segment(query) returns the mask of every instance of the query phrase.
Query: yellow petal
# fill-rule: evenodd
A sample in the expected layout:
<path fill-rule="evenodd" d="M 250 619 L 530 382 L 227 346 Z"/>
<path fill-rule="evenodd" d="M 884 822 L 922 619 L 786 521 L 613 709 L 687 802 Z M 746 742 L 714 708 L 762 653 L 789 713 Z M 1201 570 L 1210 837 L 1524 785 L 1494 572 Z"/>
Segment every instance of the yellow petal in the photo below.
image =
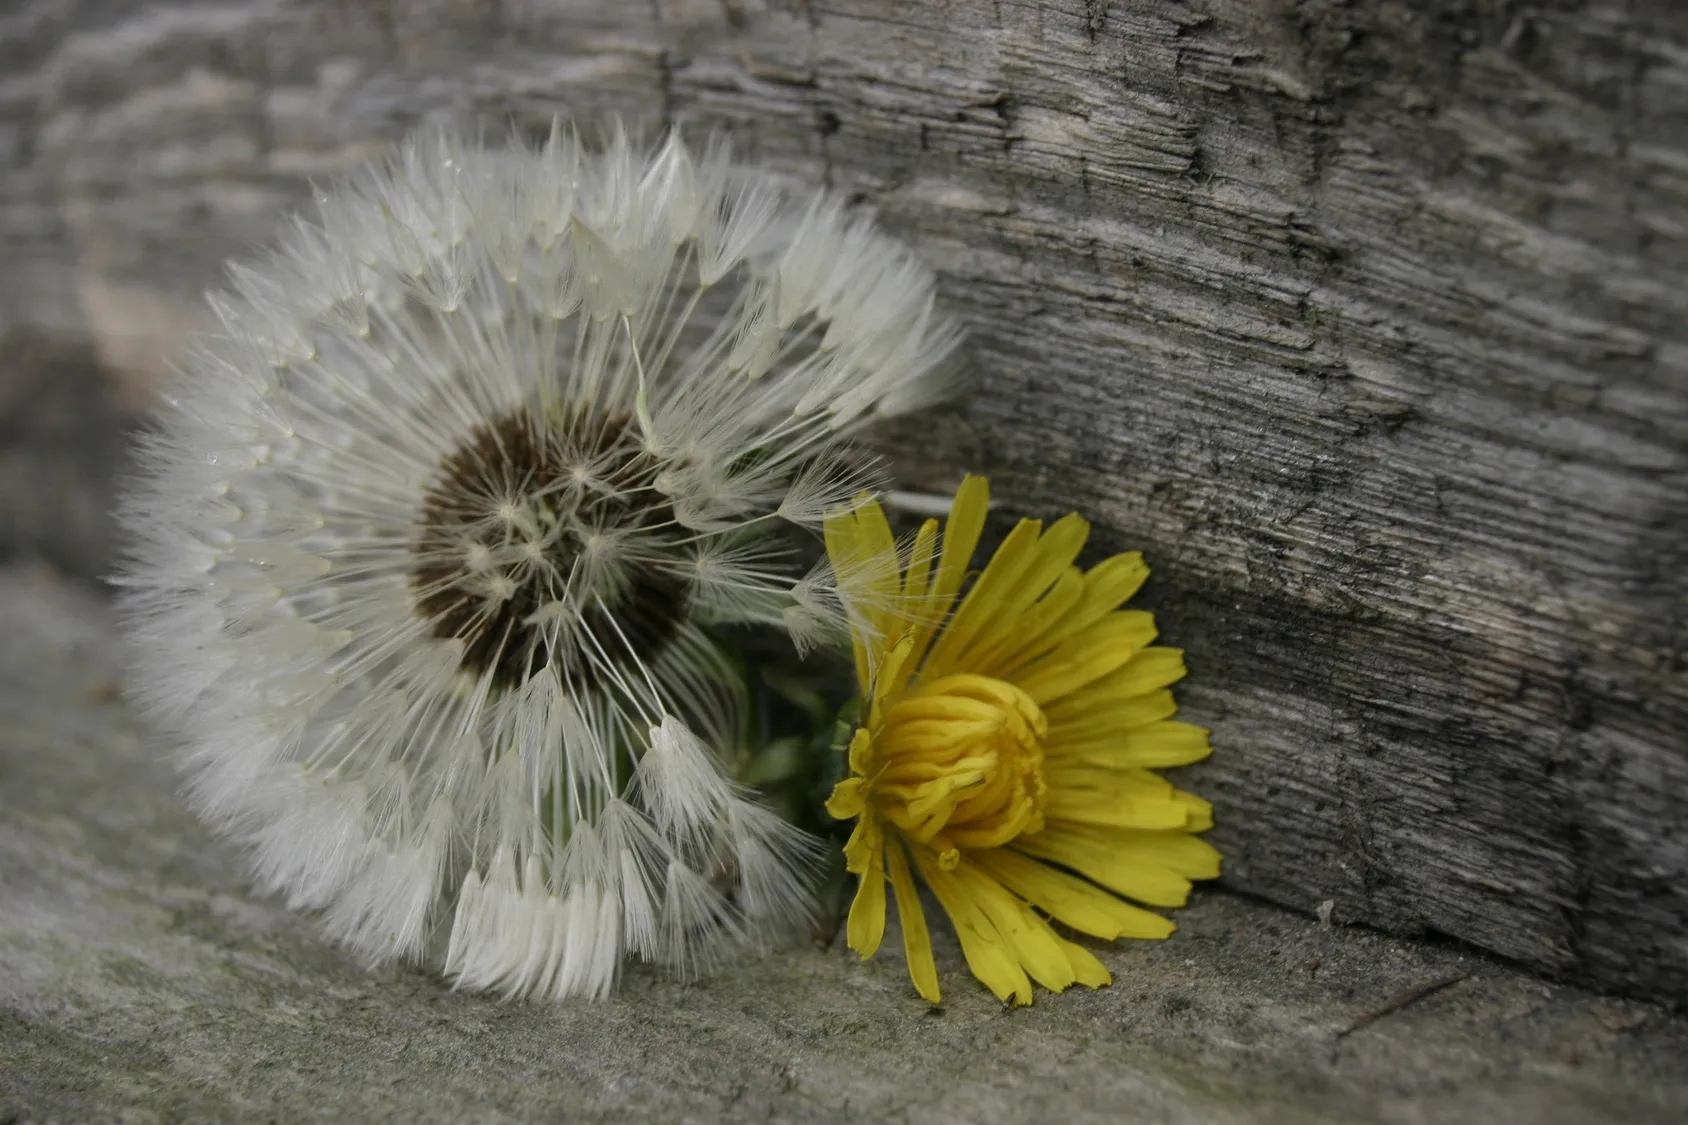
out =
<path fill-rule="evenodd" d="M 1148 647 L 1158 634 L 1153 615 L 1147 611 L 1122 609 L 1103 614 L 1083 630 L 1075 632 L 1064 640 L 1054 651 L 1055 656 L 1065 657 L 1092 649 L 1123 649 L 1134 653 Z"/>
<path fill-rule="evenodd" d="M 1053 597 L 1055 607 L 1078 600 L 1083 583 L 1072 564 L 1088 536 L 1089 523 L 1071 513 L 1024 545 L 1014 533 L 1003 543 L 956 614 L 950 629 L 957 631 L 955 641 L 939 641 L 951 666 L 993 676 L 1006 676 L 1011 666 L 1006 658 L 1028 643 L 1037 644 L 1037 636 L 1047 625 L 1043 603 Z M 1038 529 L 1037 521 L 1022 521 L 1022 527 Z"/>
<path fill-rule="evenodd" d="M 1058 937 L 1045 921 L 1034 913 L 1027 904 L 1006 890 L 992 877 L 970 862 L 964 861 L 957 869 L 956 874 L 996 930 L 1008 943 L 1016 958 L 1032 979 L 1046 988 L 1059 993 L 1073 983 L 1072 967 L 1060 945 Z"/>
<path fill-rule="evenodd" d="M 1083 630 L 1130 599 L 1140 589 L 1150 572 L 1140 552 L 1128 552 L 1105 560 L 1086 572 L 1084 596 L 1058 628 L 1047 639 L 1052 643 L 1058 643 Z"/>
<path fill-rule="evenodd" d="M 871 700 L 868 719 L 868 726 L 878 728 L 882 717 L 882 705 L 885 700 L 901 692 L 912 669 L 909 660 L 912 650 L 912 637 L 905 631 L 886 649 L 877 669 L 873 675 Z"/>
<path fill-rule="evenodd" d="M 1143 649 L 1123 668 L 1105 681 L 1108 690 L 1120 696 L 1141 696 L 1158 689 L 1167 687 L 1183 678 L 1186 673 L 1182 650 L 1168 647 L 1156 646 Z"/>
<path fill-rule="evenodd" d="M 944 870 L 935 856 L 925 849 L 916 849 L 915 857 L 920 873 L 952 921 L 970 969 L 1000 1000 L 1020 1005 L 1032 1003 L 1031 983 L 1010 946 L 978 906 L 953 872 Z"/>
<path fill-rule="evenodd" d="M 896 764 L 887 768 L 899 771 L 918 764 L 921 757 L 936 762 L 950 762 L 994 736 L 1002 729 L 1002 722 L 994 720 L 970 720 L 951 719 L 898 722 L 894 738 L 899 752 L 892 757 Z"/>
<path fill-rule="evenodd" d="M 855 509 L 859 541 L 865 552 L 877 556 L 895 552 L 895 538 L 883 509 L 877 501 L 869 499 Z"/>
<path fill-rule="evenodd" d="M 1125 937 L 1147 939 L 1162 939 L 1173 931 L 1172 923 L 1158 915 L 1129 904 L 1095 884 L 1006 848 L 972 854 L 969 859 L 991 873 L 1007 888 L 1063 924 L 1084 933 L 1109 940 Z"/>
<path fill-rule="evenodd" d="M 850 777 L 838 782 L 825 805 L 827 812 L 837 820 L 849 820 L 859 815 L 864 809 L 866 802 L 865 788 L 868 781 L 862 777 Z"/>
<path fill-rule="evenodd" d="M 1070 513 L 1055 521 L 1040 538 L 1029 569 L 1025 573 L 1023 582 L 1012 591 L 1013 597 L 1010 602 L 1017 616 L 1043 597 L 1072 566 L 1088 539 L 1090 524 L 1076 513 Z"/>
<path fill-rule="evenodd" d="M 1186 830 L 1192 832 L 1202 832 L 1213 828 L 1212 805 L 1206 799 L 1181 791 L 1176 791 L 1173 795 L 1174 799 L 1184 805 L 1187 811 Z"/>
<path fill-rule="evenodd" d="M 930 592 L 936 599 L 951 599 L 959 591 L 978 543 L 989 507 L 989 490 L 986 478 L 968 474 L 959 486 L 944 526 L 939 567 Z"/>
<path fill-rule="evenodd" d="M 1074 802 L 1098 802 L 1107 804 L 1151 797 L 1171 800 L 1175 793 L 1169 781 L 1158 773 L 1140 768 L 1112 768 L 1092 766 L 1066 757 L 1047 761 L 1044 776 L 1051 792 Z"/>
<path fill-rule="evenodd" d="M 1049 801 L 1044 808 L 1046 823 L 1053 826 L 1064 821 L 1082 825 L 1135 829 L 1195 831 L 1189 807 L 1172 797 L 1135 796 L 1112 801 L 1070 799 L 1065 795 L 1059 799 Z"/>
<path fill-rule="evenodd" d="M 1117 672 L 1131 662 L 1154 640 L 1156 632 L 1152 614 L 1142 611 L 1118 611 L 1104 616 L 1089 628 L 1069 638 L 1058 647 L 1014 677 L 1017 685 L 1046 707 Z M 1115 698 L 1126 693 L 1115 691 Z"/>
<path fill-rule="evenodd" d="M 1208 731 L 1204 728 L 1180 721 L 1159 721 L 1145 725 L 1119 731 L 1115 736 L 1081 740 L 1066 738 L 1051 741 L 1045 745 L 1045 752 L 1052 761 L 1080 763 L 1100 768 L 1121 769 L 1158 769 L 1182 766 L 1205 759 L 1211 752 Z"/>
<path fill-rule="evenodd" d="M 1071 831 L 1065 824 L 1052 823 L 1041 832 L 1021 837 L 1015 843 L 1015 850 L 1027 855 L 1057 863 L 1116 893 L 1154 906 L 1175 907 L 1185 905 L 1190 889 L 1190 880 L 1147 850 L 1138 850 L 1113 842 L 1102 832 Z"/>
<path fill-rule="evenodd" d="M 1088 538 L 1089 524 L 1076 514 L 1067 515 L 1043 532 L 1039 521 L 1023 520 L 1006 538 L 959 607 L 948 628 L 933 646 L 932 674 L 941 675 L 952 668 L 1001 677 L 1008 671 L 999 659 L 1033 636 L 1041 625 L 1034 608 L 1072 569 L 1072 563 Z"/>
<path fill-rule="evenodd" d="M 1015 596 L 1015 587 L 1024 571 L 1034 563 L 1042 524 L 1034 520 L 1021 520 L 1000 545 L 959 605 L 951 619 L 932 644 L 925 666 L 927 676 L 940 677 L 955 671 L 984 672 L 966 662 L 968 646 L 981 631 L 994 628 L 1006 631 L 1013 625 L 1004 612 L 1007 601 Z"/>
<path fill-rule="evenodd" d="M 1114 846 L 1121 853 L 1143 864 L 1155 863 L 1191 880 L 1218 878 L 1221 872 L 1221 856 L 1217 849 L 1201 838 L 1182 832 L 1128 832 L 1117 834 Z"/>
<path fill-rule="evenodd" d="M 866 776 L 872 774 L 875 763 L 875 744 L 867 728 L 858 728 L 852 736 L 848 752 L 848 761 L 851 769 L 855 774 Z"/>
<path fill-rule="evenodd" d="M 1112 983 L 1112 978 L 1109 972 L 1093 954 L 1075 943 L 1061 939 L 1061 945 L 1069 960 L 1076 982 L 1091 988 L 1106 987 Z"/>
<path fill-rule="evenodd" d="M 937 538 L 938 524 L 936 520 L 927 520 L 921 526 L 912 546 L 905 574 L 903 592 L 910 605 L 918 605 L 926 595 L 931 572 Z"/>
<path fill-rule="evenodd" d="M 1047 759 L 1044 774 L 1048 787 L 1043 813 L 1050 824 L 1060 821 L 1119 828 L 1188 830 L 1196 811 L 1189 798 L 1179 796 L 1165 779 L 1149 770 L 1113 770 L 1090 768 L 1065 760 Z"/>
<path fill-rule="evenodd" d="M 883 841 L 883 831 L 877 823 L 873 811 L 868 807 L 857 821 L 848 840 L 844 846 L 843 853 L 846 859 L 846 868 L 851 874 L 863 875 L 875 863 Z"/>
<path fill-rule="evenodd" d="M 958 488 L 940 538 L 941 546 L 937 566 L 921 599 L 911 601 L 907 608 L 908 628 L 912 638 L 911 668 L 920 666 L 926 657 L 930 644 L 949 616 L 960 588 L 966 577 L 989 508 L 989 489 L 985 478 L 968 475 Z M 910 568 L 912 574 L 915 560 L 919 558 L 924 527 L 917 537 Z M 913 589 L 912 577 L 908 589 Z"/>
<path fill-rule="evenodd" d="M 1120 861 L 1139 866 L 1161 867 L 1191 880 L 1217 878 L 1220 873 L 1222 858 L 1218 850 L 1206 841 L 1183 830 L 1152 831 L 1071 825 L 1063 825 L 1056 829 L 1048 829 L 1035 836 L 1027 836 L 1016 842 L 1017 849 L 1023 843 L 1045 839 L 1054 830 L 1066 837 L 1086 842 Z"/>
<path fill-rule="evenodd" d="M 887 626 L 895 614 L 901 583 L 895 541 L 882 508 L 877 502 L 864 496 L 854 509 L 827 518 L 823 530 L 828 557 L 840 585 L 864 619 L 866 628 L 852 628 L 852 634 L 858 684 L 865 694 L 868 689 L 876 651 L 895 640 L 895 635 L 887 636 Z"/>
<path fill-rule="evenodd" d="M 1134 698 L 1110 698 L 1103 694 L 1095 694 L 1095 685 L 1076 695 L 1069 696 L 1044 708 L 1049 724 L 1049 743 L 1051 748 L 1102 739 L 1111 743 L 1122 731 L 1170 718 L 1177 712 L 1176 703 L 1170 691 L 1161 690 Z"/>
<path fill-rule="evenodd" d="M 1061 627 L 1064 620 L 1084 597 L 1084 580 L 1082 572 L 1075 566 L 1069 565 L 1043 595 L 1018 615 L 1018 622 L 1013 630 L 1001 634 L 991 645 L 979 649 L 973 659 L 976 667 L 991 669 L 994 675 L 1015 680 L 1026 663 L 1055 647 L 1054 642 L 1046 639 L 1051 632 Z"/>
<path fill-rule="evenodd" d="M 1084 574 L 1082 594 L 1060 617 L 1041 627 L 1035 645 L 1016 650 L 1016 655 L 1003 661 L 1005 674 L 1009 674 L 1025 660 L 1056 649 L 1070 639 L 1087 631 L 1127 600 L 1139 589 L 1149 573 L 1139 551 L 1111 557 Z"/>
<path fill-rule="evenodd" d="M 906 857 L 900 844 L 893 842 L 886 852 L 889 875 L 895 895 L 904 941 L 905 955 L 912 982 L 921 996 L 934 1004 L 941 1000 L 931 939 L 918 894 Z"/>
<path fill-rule="evenodd" d="M 1150 569 L 1146 566 L 1141 552 L 1129 552 L 1104 560 L 1086 573 L 1086 594 L 1083 611 L 1100 615 L 1112 611 L 1135 595 L 1150 574 Z M 1081 611 L 1074 619 L 1074 627 L 1082 627 L 1087 624 Z"/>
<path fill-rule="evenodd" d="M 881 859 L 877 854 L 862 875 L 847 919 L 847 941 L 850 948 L 856 951 L 864 961 L 876 952 L 882 942 L 886 918 L 885 878 Z"/>
<path fill-rule="evenodd" d="M 922 694 L 905 697 L 886 710 L 885 718 L 899 724 L 923 721 L 957 722 L 988 721 L 997 719 L 1002 713 L 1001 707 L 956 693 Z"/>
<path fill-rule="evenodd" d="M 1138 698 L 1147 698 L 1183 678 L 1185 671 L 1182 650 L 1155 646 L 1141 650 L 1122 666 L 1078 690 L 1065 695 L 1041 701 L 1052 721 L 1069 718 L 1081 725 L 1093 724 L 1103 712 Z"/>

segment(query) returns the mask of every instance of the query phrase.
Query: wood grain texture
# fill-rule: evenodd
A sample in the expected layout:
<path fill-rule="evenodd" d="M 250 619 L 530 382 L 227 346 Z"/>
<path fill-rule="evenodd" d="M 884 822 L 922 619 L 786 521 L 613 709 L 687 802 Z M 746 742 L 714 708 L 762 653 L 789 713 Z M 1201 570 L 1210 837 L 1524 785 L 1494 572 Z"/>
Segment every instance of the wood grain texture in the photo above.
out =
<path fill-rule="evenodd" d="M 1194 669 L 1183 698 L 1220 749 L 1186 780 L 1217 802 L 1229 884 L 1305 910 L 1332 899 L 1337 921 L 1453 936 L 1549 972 L 1640 995 L 1688 1002 L 1688 14 L 1671 2 L 1621 4 L 866 0 L 775 8 L 734 0 L 551 4 L 416 0 L 175 3 L 23 1 L 0 24 L 0 331 L 22 326 L 95 348 L 117 381 L 143 385 L 187 325 L 222 259 L 263 238 L 308 181 L 355 163 L 423 120 L 546 123 L 552 114 L 732 128 L 748 153 L 797 178 L 856 194 L 943 271 L 947 300 L 973 326 L 975 385 L 961 404 L 884 437 L 909 483 L 943 488 L 965 469 L 987 471 L 1006 510 L 1050 517 L 1076 507 L 1095 520 L 1098 549 L 1144 548 L 1156 572 L 1146 599 Z"/>

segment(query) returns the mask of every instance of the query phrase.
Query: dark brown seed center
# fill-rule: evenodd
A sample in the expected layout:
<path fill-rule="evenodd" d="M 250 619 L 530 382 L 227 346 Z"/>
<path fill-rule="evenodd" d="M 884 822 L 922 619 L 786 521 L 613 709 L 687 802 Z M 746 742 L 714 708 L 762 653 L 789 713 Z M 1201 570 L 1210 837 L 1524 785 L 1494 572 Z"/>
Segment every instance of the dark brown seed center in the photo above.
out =
<path fill-rule="evenodd" d="M 537 408 L 521 408 L 481 424 L 442 463 L 434 484 L 425 493 L 411 547 L 414 563 L 410 578 L 415 603 L 438 637 L 464 641 L 463 668 L 478 676 L 490 673 L 496 687 L 509 690 L 554 661 L 577 691 L 607 682 L 605 665 L 621 668 L 652 661 L 671 640 L 684 613 L 685 583 L 640 556 L 659 546 L 674 513 L 654 484 L 662 466 L 645 451 L 627 417 L 569 413 L 548 422 Z M 631 532 L 643 546 L 635 552 L 625 548 Z"/>

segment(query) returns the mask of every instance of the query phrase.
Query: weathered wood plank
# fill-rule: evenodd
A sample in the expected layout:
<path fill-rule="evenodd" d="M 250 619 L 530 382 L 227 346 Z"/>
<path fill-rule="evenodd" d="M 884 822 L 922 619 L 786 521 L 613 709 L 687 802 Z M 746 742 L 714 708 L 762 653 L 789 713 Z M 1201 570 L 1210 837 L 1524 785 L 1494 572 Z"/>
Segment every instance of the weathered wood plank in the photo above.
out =
<path fill-rule="evenodd" d="M 260 239 L 310 178 L 348 166 L 423 119 L 547 122 L 552 112 L 731 127 L 761 160 L 868 200 L 945 274 L 948 299 L 974 327 L 977 383 L 963 404 L 886 440 L 911 482 L 942 487 L 964 468 L 988 471 L 1006 507 L 1047 515 L 1078 507 L 1096 520 L 1101 548 L 1144 547 L 1164 637 L 1190 651 L 1189 712 L 1213 725 L 1219 751 L 1192 782 L 1217 800 L 1230 884 L 1306 910 L 1332 899 L 1337 919 L 1455 936 L 1541 969 L 1644 995 L 1688 999 L 1688 16 L 1673 4 L 1345 4 L 854 0 L 770 11 L 740 1 L 573 4 L 430 2 L 75 3 L 31 0 L 0 20 L 0 321 L 92 345 L 117 377 L 142 385 L 184 329 L 223 258 Z"/>

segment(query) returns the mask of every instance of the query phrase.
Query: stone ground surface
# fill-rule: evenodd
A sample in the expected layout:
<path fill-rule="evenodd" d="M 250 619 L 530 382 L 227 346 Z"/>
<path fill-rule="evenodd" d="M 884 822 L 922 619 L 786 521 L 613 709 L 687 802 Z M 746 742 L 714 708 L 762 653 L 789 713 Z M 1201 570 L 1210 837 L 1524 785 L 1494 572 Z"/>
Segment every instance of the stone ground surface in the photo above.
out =
<path fill-rule="evenodd" d="M 1419 944 L 1319 922 L 1219 892 L 1198 896 L 1173 940 L 1100 949 L 1117 982 L 1105 991 L 1041 997 L 1033 1008 L 1007 1012 L 962 975 L 954 940 L 939 946 L 947 1003 L 931 1009 L 914 997 L 895 954 L 864 964 L 842 950 L 797 949 L 690 986 L 635 970 L 612 1001 L 582 1006 L 527 1006 L 456 994 L 419 970 L 368 974 L 314 937 L 310 922 L 248 893 L 237 856 L 183 811 L 171 775 L 118 698 L 111 622 L 101 598 L 40 568 L 0 573 L 0 1122 L 357 1121 L 838 1121 L 1439 1122 L 1443 1121 L 1680 1122 L 1688 1118 L 1688 1019 L 1544 982 L 1465 949 Z M 1462 973 L 1466 978 L 1356 1026 L 1417 986 Z"/>

